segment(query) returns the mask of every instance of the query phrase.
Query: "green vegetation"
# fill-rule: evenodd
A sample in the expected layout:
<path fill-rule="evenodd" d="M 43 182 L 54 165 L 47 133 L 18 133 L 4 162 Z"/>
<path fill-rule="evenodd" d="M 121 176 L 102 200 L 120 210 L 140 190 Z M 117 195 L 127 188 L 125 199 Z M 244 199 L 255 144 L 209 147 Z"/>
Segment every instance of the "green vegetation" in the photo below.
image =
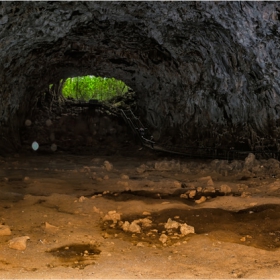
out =
<path fill-rule="evenodd" d="M 62 95 L 67 98 L 70 97 L 81 100 L 87 101 L 91 99 L 97 99 L 103 101 L 107 100 L 113 97 L 122 95 L 126 93 L 129 89 L 127 85 L 123 82 L 119 80 L 112 78 L 106 78 L 91 76 L 84 76 L 80 77 L 68 78 L 65 82 L 62 89 Z"/>

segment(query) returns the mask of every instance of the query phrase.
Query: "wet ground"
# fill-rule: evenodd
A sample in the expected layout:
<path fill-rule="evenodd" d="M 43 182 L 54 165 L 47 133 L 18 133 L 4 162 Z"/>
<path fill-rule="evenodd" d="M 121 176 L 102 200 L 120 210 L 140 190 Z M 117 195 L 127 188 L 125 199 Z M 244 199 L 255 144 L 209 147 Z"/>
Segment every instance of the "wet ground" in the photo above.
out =
<path fill-rule="evenodd" d="M 279 278 L 280 272 L 280 184 L 277 176 L 256 175 L 247 173 L 239 173 L 226 176 L 207 168 L 211 161 L 195 160 L 180 158 L 163 158 L 149 152 L 136 150 L 135 156 L 119 155 L 110 156 L 72 155 L 60 152 L 50 154 L 28 153 L 0 159 L 0 225 L 9 227 L 12 232 L 8 235 L 0 235 L 0 278 L 20 278 L 24 279 L 45 278 L 206 278 Z M 25 250 L 17 250 L 9 247 L 9 240 L 21 236 L 28 236 Z M 182 230 L 183 225 L 194 227 L 194 233 L 185 234 Z M 156 163 L 166 164 L 165 170 L 157 167 Z M 223 192 L 225 184 L 230 187 L 230 192 Z M 173 159 L 177 162 L 175 169 L 171 163 Z M 186 164 L 190 169 L 182 169 Z M 123 225 L 135 225 L 130 228 Z"/>

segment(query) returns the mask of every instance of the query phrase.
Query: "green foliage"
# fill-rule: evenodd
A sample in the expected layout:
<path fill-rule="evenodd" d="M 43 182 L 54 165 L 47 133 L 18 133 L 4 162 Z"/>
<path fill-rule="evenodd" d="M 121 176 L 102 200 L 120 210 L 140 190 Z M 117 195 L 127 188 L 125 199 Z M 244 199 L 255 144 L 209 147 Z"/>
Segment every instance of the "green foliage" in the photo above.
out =
<path fill-rule="evenodd" d="M 112 78 L 106 78 L 91 76 L 84 76 L 80 77 L 68 78 L 65 82 L 62 89 L 62 93 L 65 98 L 70 97 L 81 100 L 87 101 L 90 99 L 97 99 L 102 101 L 107 100 L 113 97 L 118 96 L 125 94 L 128 90 L 128 86 L 123 82 L 119 80 Z"/>

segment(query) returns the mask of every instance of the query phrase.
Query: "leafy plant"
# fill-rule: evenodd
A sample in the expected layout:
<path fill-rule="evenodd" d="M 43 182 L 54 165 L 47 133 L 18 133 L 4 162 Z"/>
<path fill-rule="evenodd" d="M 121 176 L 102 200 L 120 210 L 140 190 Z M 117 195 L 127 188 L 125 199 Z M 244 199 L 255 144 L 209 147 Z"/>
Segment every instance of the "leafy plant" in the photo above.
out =
<path fill-rule="evenodd" d="M 78 77 L 70 78 L 66 79 L 62 89 L 62 95 L 67 98 L 70 97 L 80 100 L 87 101 L 90 99 L 97 99 L 103 101 L 107 100 L 113 97 L 122 95 L 126 93 L 129 89 L 127 85 L 123 82 L 114 78 L 107 78 L 91 76 L 84 76 L 82 77 Z"/>

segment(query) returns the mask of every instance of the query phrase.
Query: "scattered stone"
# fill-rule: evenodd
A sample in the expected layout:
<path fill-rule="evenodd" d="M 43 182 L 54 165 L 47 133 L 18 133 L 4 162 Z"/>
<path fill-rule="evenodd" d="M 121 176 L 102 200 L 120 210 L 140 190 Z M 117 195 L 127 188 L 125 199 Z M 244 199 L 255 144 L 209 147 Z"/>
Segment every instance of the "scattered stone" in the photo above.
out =
<path fill-rule="evenodd" d="M 49 118 L 46 122 L 46 124 L 48 127 L 52 125 L 52 122 Z"/>
<path fill-rule="evenodd" d="M 195 200 L 195 203 L 199 204 L 205 202 L 206 201 L 206 197 L 204 196 L 202 196 L 199 200 Z"/>
<path fill-rule="evenodd" d="M 58 227 L 57 227 L 48 223 L 49 222 L 45 222 L 45 229 L 48 230 L 57 230 L 60 228 Z"/>
<path fill-rule="evenodd" d="M 256 161 L 255 155 L 253 153 L 249 153 L 249 154 L 245 159 L 244 164 L 244 168 L 247 169 L 252 168 Z"/>
<path fill-rule="evenodd" d="M 187 235 L 191 233 L 195 233 L 194 227 L 190 226 L 185 223 L 183 224 L 181 224 L 180 229 L 180 231 L 183 236 Z"/>
<path fill-rule="evenodd" d="M 77 200 L 80 202 L 84 202 L 87 198 L 83 196 L 82 196 Z"/>
<path fill-rule="evenodd" d="M 165 161 L 159 161 L 155 163 L 155 169 L 159 171 L 180 171 L 181 167 L 180 169 L 180 162 L 176 162 L 175 160 L 169 161 L 163 160 Z"/>
<path fill-rule="evenodd" d="M 186 194 L 182 194 L 181 193 L 180 198 L 184 198 L 188 199 L 188 194 L 184 193 Z"/>
<path fill-rule="evenodd" d="M 98 208 L 94 206 L 93 208 L 93 212 L 100 214 L 102 214 L 102 211 Z"/>
<path fill-rule="evenodd" d="M 104 166 L 107 171 L 111 171 L 113 169 L 113 165 L 108 161 L 104 161 Z"/>
<path fill-rule="evenodd" d="M 106 174 L 103 178 L 104 180 L 108 180 L 109 178 L 108 174 L 107 176 Z"/>
<path fill-rule="evenodd" d="M 188 195 L 190 199 L 191 198 L 194 198 L 196 194 L 196 190 L 191 190 Z"/>
<path fill-rule="evenodd" d="M 140 219 L 133 221 L 138 224 L 139 223 L 141 223 L 142 227 L 146 227 L 144 228 L 149 227 L 151 227 L 152 223 L 152 221 L 150 219 L 146 218 L 142 219 Z"/>
<path fill-rule="evenodd" d="M 212 180 L 211 176 L 205 176 L 207 177 L 202 177 L 197 179 L 198 182 L 204 182 L 208 183 L 208 181 Z"/>
<path fill-rule="evenodd" d="M 231 187 L 225 184 L 224 184 L 220 186 L 220 191 L 221 193 L 225 193 L 226 194 L 231 193 L 232 189 L 231 191 Z"/>
<path fill-rule="evenodd" d="M 131 224 L 127 221 L 125 221 L 122 227 L 122 228 L 124 231 L 128 231 L 134 233 L 139 233 L 141 232 L 141 228 L 137 223 L 137 221 L 133 221 Z"/>
<path fill-rule="evenodd" d="M 242 237 L 240 240 L 240 241 L 245 242 L 246 241 L 246 237 Z"/>
<path fill-rule="evenodd" d="M 23 180 L 25 181 L 28 181 L 30 178 L 26 176 L 26 178 L 25 176 Z"/>
<path fill-rule="evenodd" d="M 53 143 L 51 146 L 51 149 L 54 153 L 57 149 L 57 145 Z"/>
<path fill-rule="evenodd" d="M 28 239 L 29 241 L 30 237 L 28 236 L 24 236 L 20 237 L 17 237 L 10 240 L 8 244 L 9 248 L 11 248 L 17 250 L 22 250 L 22 251 L 26 249 L 27 244 L 26 244 Z"/>
<path fill-rule="evenodd" d="M 113 211 L 109 211 L 103 218 L 104 221 L 110 221 L 110 220 L 114 222 L 112 223 L 117 223 L 120 219 L 121 221 L 121 214 L 116 212 L 114 209 Z"/>
<path fill-rule="evenodd" d="M 123 231 L 128 232 L 126 231 L 130 231 L 129 230 L 130 223 L 127 221 L 125 221 L 121 227 L 122 227 Z"/>
<path fill-rule="evenodd" d="M 248 197 L 252 194 L 249 192 L 242 192 L 241 197 L 242 198 Z"/>
<path fill-rule="evenodd" d="M 215 193 L 215 188 L 212 186 L 208 186 L 202 191 L 205 193 Z"/>
<path fill-rule="evenodd" d="M 129 186 L 128 182 L 119 181 L 118 180 L 117 185 L 122 186 L 126 188 Z"/>
<path fill-rule="evenodd" d="M 159 241 L 163 243 L 163 244 L 167 242 L 168 238 L 169 237 L 165 234 L 161 234 L 160 239 L 159 237 Z"/>
<path fill-rule="evenodd" d="M 182 185 L 180 182 L 176 181 L 173 182 L 174 188 L 181 188 L 181 184 Z"/>
<path fill-rule="evenodd" d="M 140 167 L 136 168 L 136 171 L 140 174 L 144 173 L 146 170 L 147 166 L 144 164 L 143 163 Z"/>
<path fill-rule="evenodd" d="M 25 126 L 29 127 L 30 125 L 31 127 L 32 121 L 28 119 L 27 119 L 25 122 Z"/>
<path fill-rule="evenodd" d="M 141 214 L 147 216 L 151 215 L 151 213 L 146 211 L 145 211 Z"/>
<path fill-rule="evenodd" d="M 173 221 L 173 220 L 169 218 L 166 224 L 164 225 L 165 229 L 177 229 L 180 225 L 177 221 Z"/>
<path fill-rule="evenodd" d="M 135 245 L 138 247 L 144 247 L 144 244 L 141 242 L 139 242 Z"/>
<path fill-rule="evenodd" d="M 127 175 L 123 175 L 122 174 L 121 179 L 126 180 L 130 179 L 129 178 L 129 176 Z"/>
<path fill-rule="evenodd" d="M 11 235 L 11 231 L 9 227 L 10 226 L 4 225 L 0 225 L 0 236 L 7 236 Z"/>
<path fill-rule="evenodd" d="M 196 191 L 197 189 L 197 192 L 202 192 L 202 187 L 197 187 Z"/>
<path fill-rule="evenodd" d="M 238 191 L 241 192 L 246 191 L 248 189 L 248 185 L 244 184 L 237 184 Z"/>

